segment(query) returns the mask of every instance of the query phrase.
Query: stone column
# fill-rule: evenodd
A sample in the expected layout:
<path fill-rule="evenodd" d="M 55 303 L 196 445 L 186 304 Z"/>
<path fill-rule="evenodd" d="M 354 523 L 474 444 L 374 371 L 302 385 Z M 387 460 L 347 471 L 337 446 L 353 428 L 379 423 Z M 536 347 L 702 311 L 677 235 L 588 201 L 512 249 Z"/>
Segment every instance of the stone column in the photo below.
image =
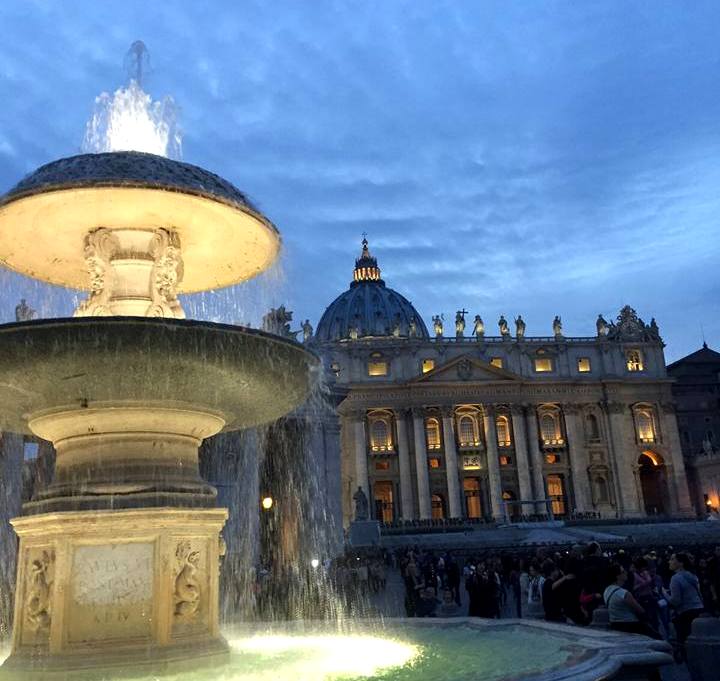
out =
<path fill-rule="evenodd" d="M 529 405 L 525 407 L 528 431 L 530 458 L 532 469 L 532 475 L 534 495 L 537 500 L 545 499 L 547 496 L 543 471 L 543 454 L 540 448 L 539 437 L 539 432 L 537 418 L 537 409 L 535 405 Z M 540 503 L 536 507 L 536 513 L 545 513 L 546 509 L 544 504 Z"/>
<path fill-rule="evenodd" d="M 487 467 L 488 471 L 488 479 L 490 490 L 490 498 L 493 518 L 498 521 L 503 519 L 502 488 L 498 456 L 497 435 L 495 419 L 495 409 L 493 405 L 483 405 L 483 418 L 485 438 Z"/>
<path fill-rule="evenodd" d="M 454 411 L 452 407 L 444 408 L 442 413 L 443 421 L 443 430 L 446 470 L 447 478 L 448 496 L 449 518 L 461 518 L 463 514 L 460 496 L 460 491 L 458 469 L 458 462 L 455 438 L 453 429 Z"/>
<path fill-rule="evenodd" d="M 511 405 L 513 439 L 518 477 L 520 497 L 520 501 L 527 501 L 533 498 L 532 491 L 526 432 L 526 425 L 524 411 L 523 407 L 519 405 Z M 520 514 L 524 514 L 526 507 L 522 506 L 520 510 Z"/>
<path fill-rule="evenodd" d="M 640 505 L 636 475 L 638 453 L 636 447 L 633 421 L 628 405 L 621 402 L 607 402 L 605 406 L 608 413 L 609 430 L 616 464 L 616 474 L 618 497 L 622 499 L 622 517 L 639 517 L 643 515 Z"/>
<path fill-rule="evenodd" d="M 400 477 L 400 493 L 401 497 L 400 512 L 399 516 L 401 520 L 410 520 L 415 518 L 413 506 L 412 477 L 410 463 L 409 447 L 407 433 L 406 417 L 407 413 L 406 410 L 396 410 L 395 413 L 397 433 L 398 458 Z"/>
<path fill-rule="evenodd" d="M 592 510 L 592 501 L 587 469 L 588 469 L 587 451 L 585 447 L 583 432 L 581 425 L 578 421 L 578 415 L 580 411 L 580 406 L 576 404 L 563 404 L 562 408 L 565 422 L 568 445 L 568 452 L 572 474 L 575 510 L 583 512 Z"/>
<path fill-rule="evenodd" d="M 416 468 L 418 495 L 418 502 L 420 519 L 428 519 L 432 517 L 426 444 L 426 439 L 424 417 L 424 413 L 422 409 L 412 409 Z"/>
<path fill-rule="evenodd" d="M 672 464 L 672 472 L 673 480 L 668 480 L 668 484 L 674 483 L 676 495 L 676 508 L 678 514 L 692 516 L 694 512 L 690 498 L 683 456 L 677 423 L 675 405 L 671 403 L 662 403 L 661 408 L 663 418 L 661 426 L 664 440 L 666 441 Z"/>
<path fill-rule="evenodd" d="M 369 509 L 372 509 L 373 505 L 370 496 L 368 469 L 367 450 L 364 414 L 358 414 L 354 419 L 355 460 L 355 487 L 352 491 L 353 495 L 356 491 L 358 486 L 362 488 L 368 499 Z"/>

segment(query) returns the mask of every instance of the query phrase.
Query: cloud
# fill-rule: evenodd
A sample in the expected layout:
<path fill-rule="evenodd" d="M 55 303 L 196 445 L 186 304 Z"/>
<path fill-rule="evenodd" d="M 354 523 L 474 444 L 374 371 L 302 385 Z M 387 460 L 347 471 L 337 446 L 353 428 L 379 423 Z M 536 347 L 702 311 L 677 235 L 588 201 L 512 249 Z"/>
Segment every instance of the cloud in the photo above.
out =
<path fill-rule="evenodd" d="M 3 103 L 0 113 L 0 189 L 8 188 L 40 163 L 77 152 L 94 97 L 123 83 L 122 57 L 132 41 L 141 37 L 150 47 L 153 69 L 146 85 L 156 99 L 171 93 L 181 107 L 185 159 L 216 171 L 243 189 L 280 226 L 286 245 L 283 279 L 202 297 L 194 309 L 214 316 L 259 315 L 260 306 L 247 303 L 252 295 L 272 304 L 287 302 L 299 317 L 318 320 L 325 306 L 347 286 L 362 231 L 367 231 L 387 282 L 412 300 L 424 316 L 466 307 L 487 318 L 522 312 L 530 333 L 546 333 L 553 315 L 562 314 L 568 334 L 592 333 L 597 312 L 610 316 L 627 301 L 646 317 L 657 316 L 673 358 L 694 350 L 700 341 L 695 328 L 703 318 L 708 341 L 720 345 L 717 296 L 719 183 L 720 45 L 715 36 L 720 10 L 716 3 L 669 4 L 660 11 L 644 2 L 562 3 L 486 2 L 261 2 L 193 4 L 184 2 L 66 3 L 59 5 L 13 1 L 0 5 L 0 23 L 5 29 L 0 51 Z M 20 294 L 43 296 L 61 306 L 70 299 L 13 277 L 0 312 L 7 318 Z"/>

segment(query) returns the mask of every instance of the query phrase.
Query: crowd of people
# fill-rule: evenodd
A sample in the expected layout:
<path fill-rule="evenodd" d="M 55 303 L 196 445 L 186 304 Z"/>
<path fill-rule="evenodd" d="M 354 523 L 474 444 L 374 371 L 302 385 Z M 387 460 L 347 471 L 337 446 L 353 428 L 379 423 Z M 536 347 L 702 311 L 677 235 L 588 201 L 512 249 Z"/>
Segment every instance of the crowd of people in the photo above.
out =
<path fill-rule="evenodd" d="M 670 547 L 604 551 L 596 541 L 583 545 L 575 545 L 566 550 L 541 548 L 529 553 L 512 552 L 492 553 L 460 559 L 448 552 L 440 554 L 418 549 L 403 551 L 397 559 L 405 587 L 405 609 L 407 617 L 433 617 L 474 616 L 490 618 L 505 616 L 535 619 L 586 626 L 593 622 L 593 612 L 600 607 L 606 608 L 610 627 L 616 630 L 670 640 L 675 643 L 678 659 L 684 656 L 684 643 L 690 633 L 693 620 L 703 612 L 720 613 L 720 547 L 695 547 L 692 553 L 674 550 Z M 466 599 L 461 598 L 462 588 L 468 593 Z"/>

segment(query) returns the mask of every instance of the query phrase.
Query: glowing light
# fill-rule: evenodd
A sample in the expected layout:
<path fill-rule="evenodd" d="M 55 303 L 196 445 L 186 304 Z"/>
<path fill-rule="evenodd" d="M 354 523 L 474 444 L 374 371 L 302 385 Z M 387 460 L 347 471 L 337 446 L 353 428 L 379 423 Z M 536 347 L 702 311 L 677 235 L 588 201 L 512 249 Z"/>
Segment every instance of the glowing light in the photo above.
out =
<path fill-rule="evenodd" d="M 290 678 L 296 681 L 304 680 L 323 681 L 345 676 L 352 677 L 368 677 L 376 675 L 380 670 L 402 666 L 413 660 L 419 653 L 418 647 L 395 640 L 362 635 L 358 636 L 314 635 L 304 636 L 277 635 L 269 634 L 229 641 L 235 653 L 259 654 L 276 656 L 278 664 L 267 679 Z"/>
<path fill-rule="evenodd" d="M 272 508 L 274 502 L 273 501 L 272 497 L 267 496 L 262 499 L 261 504 L 263 509 L 268 510 Z"/>
<path fill-rule="evenodd" d="M 312 568 L 316 569 L 319 565 L 319 561 L 316 557 L 311 560 L 311 564 Z"/>

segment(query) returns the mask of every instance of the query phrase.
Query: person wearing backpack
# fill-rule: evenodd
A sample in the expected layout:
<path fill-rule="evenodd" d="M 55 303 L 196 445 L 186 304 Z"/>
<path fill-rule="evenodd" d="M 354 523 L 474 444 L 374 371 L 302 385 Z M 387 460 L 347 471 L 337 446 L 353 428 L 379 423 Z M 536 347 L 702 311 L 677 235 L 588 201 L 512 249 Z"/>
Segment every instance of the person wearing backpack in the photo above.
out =
<path fill-rule="evenodd" d="M 673 608 L 675 615 L 672 619 L 680 651 L 684 651 L 684 644 L 690 633 L 693 620 L 703 612 L 704 608 L 698 578 L 688 570 L 690 566 L 690 559 L 688 554 L 678 552 L 672 554 L 668 564 L 673 573 L 670 582 L 670 589 L 663 592 L 669 604 Z"/>

